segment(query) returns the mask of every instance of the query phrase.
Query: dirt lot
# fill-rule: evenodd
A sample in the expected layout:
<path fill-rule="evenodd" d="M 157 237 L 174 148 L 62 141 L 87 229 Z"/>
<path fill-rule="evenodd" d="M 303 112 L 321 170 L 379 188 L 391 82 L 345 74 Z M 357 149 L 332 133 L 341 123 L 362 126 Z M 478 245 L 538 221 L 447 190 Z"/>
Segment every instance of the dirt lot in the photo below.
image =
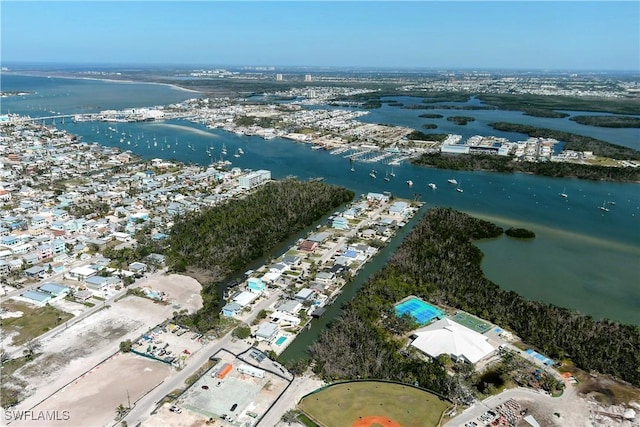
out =
<path fill-rule="evenodd" d="M 191 277 L 174 274 L 167 275 L 161 274 L 154 274 L 139 281 L 140 287 L 148 287 L 157 292 L 164 292 L 166 296 L 166 300 L 171 305 L 179 305 L 181 309 L 187 309 L 191 312 L 195 312 L 202 307 L 202 298 L 200 294 L 201 286 L 199 282 Z"/>
<path fill-rule="evenodd" d="M 169 304 L 161 304 L 147 299 L 131 296 L 115 302 L 105 303 L 106 308 L 40 341 L 41 348 L 37 351 L 40 355 L 15 372 L 14 377 L 3 378 L 4 385 L 9 387 L 13 384 L 21 389 L 24 383 L 28 384 L 21 394 L 28 397 L 18 405 L 18 409 L 29 409 L 93 367 L 117 352 L 121 341 L 128 339 L 136 339 L 142 334 L 172 316 L 176 305 L 194 312 L 202 306 L 202 300 L 200 296 L 201 285 L 195 280 L 186 276 L 157 273 L 141 279 L 138 284 L 149 287 L 158 292 L 164 292 Z"/>
<path fill-rule="evenodd" d="M 54 421 L 13 422 L 14 426 L 91 426 L 110 425 L 114 423 L 115 409 L 122 403 L 126 408 L 129 398 L 132 404 L 147 392 L 168 377 L 172 370 L 170 366 L 131 354 L 118 354 L 97 366 L 42 403 L 32 409 L 36 412 L 68 411 L 68 420 Z"/>
<path fill-rule="evenodd" d="M 158 304 L 146 299 L 135 297 L 128 297 L 119 301 L 59 333 L 42 341 L 41 355 L 16 372 L 15 376 L 29 384 L 25 392 L 29 397 L 19 405 L 20 408 L 28 409 L 118 351 L 120 341 L 127 339 L 134 339 L 144 332 L 172 315 L 172 306 Z"/>

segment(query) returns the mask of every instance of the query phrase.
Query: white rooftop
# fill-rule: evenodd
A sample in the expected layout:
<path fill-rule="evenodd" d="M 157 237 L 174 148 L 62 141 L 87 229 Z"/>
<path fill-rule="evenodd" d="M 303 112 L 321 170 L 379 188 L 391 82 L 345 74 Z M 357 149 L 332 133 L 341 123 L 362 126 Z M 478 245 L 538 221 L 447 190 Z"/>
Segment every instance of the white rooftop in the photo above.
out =
<path fill-rule="evenodd" d="M 247 291 L 243 291 L 232 300 L 241 306 L 244 307 L 249 304 L 259 296 L 259 294 Z"/>
<path fill-rule="evenodd" d="M 449 319 L 445 318 L 438 321 L 416 331 L 417 338 L 410 344 L 428 355 L 434 358 L 442 354 L 447 354 L 457 358 L 462 358 L 471 363 L 475 363 L 494 352 L 494 347 L 489 344 L 486 337 Z"/>

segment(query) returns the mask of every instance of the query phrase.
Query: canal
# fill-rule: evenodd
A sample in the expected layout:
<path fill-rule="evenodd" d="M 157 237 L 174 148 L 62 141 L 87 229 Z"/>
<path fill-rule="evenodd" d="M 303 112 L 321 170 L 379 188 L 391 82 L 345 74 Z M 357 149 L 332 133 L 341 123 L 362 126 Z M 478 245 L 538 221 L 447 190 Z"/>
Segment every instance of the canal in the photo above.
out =
<path fill-rule="evenodd" d="M 282 363 L 290 362 L 308 358 L 307 348 L 315 342 L 333 319 L 340 315 L 343 305 L 351 300 L 366 281 L 375 273 L 382 269 L 389 258 L 401 244 L 405 237 L 424 215 L 428 208 L 426 202 L 405 226 L 401 228 L 391 241 L 384 247 L 360 270 L 358 274 L 351 282 L 346 284 L 341 292 L 336 299 L 326 310 L 320 318 L 311 320 L 310 327 L 305 327 L 283 352 L 277 359 Z"/>

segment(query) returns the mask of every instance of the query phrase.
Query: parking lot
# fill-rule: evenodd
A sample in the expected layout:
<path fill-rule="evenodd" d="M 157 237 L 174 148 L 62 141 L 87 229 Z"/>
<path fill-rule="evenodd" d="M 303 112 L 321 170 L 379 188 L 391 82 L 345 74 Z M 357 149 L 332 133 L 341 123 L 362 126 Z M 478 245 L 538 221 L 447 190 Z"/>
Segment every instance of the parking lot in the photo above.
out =
<path fill-rule="evenodd" d="M 189 357 L 203 347 L 202 335 L 179 326 L 171 324 L 167 324 L 163 326 L 159 326 L 144 334 L 132 344 L 132 349 L 138 352 L 145 353 L 158 359 L 166 361 L 168 363 L 174 363 L 178 365 L 183 365 Z"/>
<path fill-rule="evenodd" d="M 264 378 L 262 378 L 239 372 L 237 368 L 245 363 L 226 352 L 221 352 L 216 355 L 221 360 L 188 389 L 175 404 L 183 409 L 200 415 L 205 419 L 213 418 L 224 425 L 238 425 L 248 423 L 253 424 L 259 416 L 263 414 L 276 399 L 289 382 L 264 370 Z M 226 363 L 230 363 L 233 368 L 222 379 L 218 378 L 218 373 Z M 221 419 L 226 415 L 226 420 Z"/>

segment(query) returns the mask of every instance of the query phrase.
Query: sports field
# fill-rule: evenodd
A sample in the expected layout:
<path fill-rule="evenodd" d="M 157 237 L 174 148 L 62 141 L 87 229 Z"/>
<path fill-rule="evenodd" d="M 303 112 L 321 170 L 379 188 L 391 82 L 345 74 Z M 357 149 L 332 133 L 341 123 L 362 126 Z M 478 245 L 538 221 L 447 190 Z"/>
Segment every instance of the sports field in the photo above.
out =
<path fill-rule="evenodd" d="M 483 334 L 491 328 L 491 324 L 484 321 L 466 313 L 462 312 L 457 312 L 454 316 L 450 317 L 450 319 L 461 325 L 473 330 L 481 334 Z"/>
<path fill-rule="evenodd" d="M 355 382 L 335 384 L 305 397 L 301 400 L 298 406 L 306 415 L 323 427 L 332 427 L 336 426 L 353 427 L 436 427 L 443 412 L 449 407 L 449 403 L 432 394 L 407 385 L 372 381 L 359 381 Z"/>

